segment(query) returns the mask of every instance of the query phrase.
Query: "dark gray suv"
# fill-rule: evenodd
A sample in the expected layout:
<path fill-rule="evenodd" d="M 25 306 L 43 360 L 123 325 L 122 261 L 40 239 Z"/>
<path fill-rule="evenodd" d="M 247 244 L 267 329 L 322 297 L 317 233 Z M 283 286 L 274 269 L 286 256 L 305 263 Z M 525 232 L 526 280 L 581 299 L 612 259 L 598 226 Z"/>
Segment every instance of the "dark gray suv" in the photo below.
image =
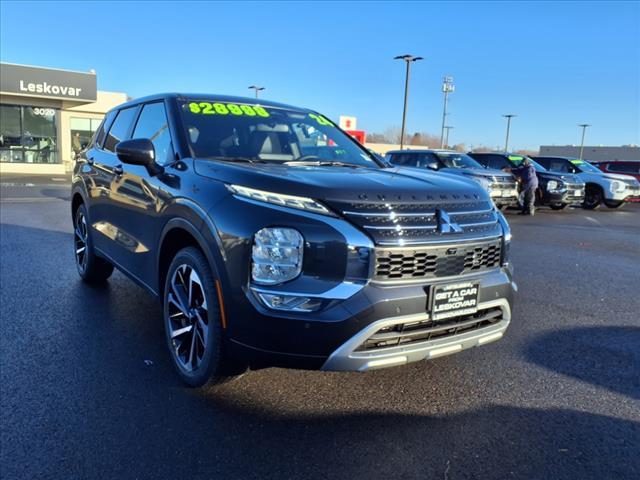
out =
<path fill-rule="evenodd" d="M 250 369 L 273 366 L 313 369 L 366 371 L 449 354 L 501 338 L 510 322 L 515 289 L 509 261 L 510 231 L 503 215 L 495 209 L 487 192 L 471 180 L 429 172 L 411 172 L 386 166 L 327 119 L 315 111 L 259 100 L 225 96 L 166 94 L 131 101 L 109 112 L 88 148 L 78 158 L 73 174 L 72 209 L 77 270 L 85 282 L 105 282 L 115 267 L 162 301 L 167 346 L 179 376 L 190 386 L 221 381 Z"/>

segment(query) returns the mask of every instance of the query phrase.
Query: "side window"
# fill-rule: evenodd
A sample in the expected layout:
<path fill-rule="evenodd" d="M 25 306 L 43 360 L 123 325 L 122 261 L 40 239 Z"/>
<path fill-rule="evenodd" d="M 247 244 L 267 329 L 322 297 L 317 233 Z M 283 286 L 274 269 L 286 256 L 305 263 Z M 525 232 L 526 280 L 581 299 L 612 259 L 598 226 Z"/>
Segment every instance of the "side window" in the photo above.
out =
<path fill-rule="evenodd" d="M 132 138 L 147 138 L 154 144 L 156 162 L 161 165 L 164 165 L 171 162 L 175 159 L 164 103 L 160 102 L 155 102 L 144 106 L 137 122 Z"/>
<path fill-rule="evenodd" d="M 567 164 L 569 162 L 566 162 L 562 160 L 551 160 L 549 163 L 547 168 L 553 172 L 570 173 L 570 170 Z"/>
<path fill-rule="evenodd" d="M 473 153 L 469 155 L 475 160 L 482 165 L 486 167 L 489 167 L 488 159 L 486 155 L 473 154 Z"/>
<path fill-rule="evenodd" d="M 489 168 L 501 170 L 500 169 L 510 166 L 505 162 L 507 162 L 503 157 L 496 155 L 489 155 L 491 156 L 487 156 L 486 163 L 487 167 Z"/>
<path fill-rule="evenodd" d="M 639 172 L 640 164 L 635 165 L 628 163 L 609 163 L 607 166 L 607 171 L 626 174 L 629 173 L 636 174 Z"/>
<path fill-rule="evenodd" d="M 131 107 L 119 111 L 106 137 L 103 148 L 114 153 L 116 144 L 123 140 L 125 140 L 129 131 L 137 110 L 137 107 Z"/>
<path fill-rule="evenodd" d="M 413 154 L 407 153 L 398 153 L 391 155 L 391 162 L 395 165 L 402 166 L 415 167 L 417 164 L 417 156 Z"/>
<path fill-rule="evenodd" d="M 99 127 L 93 139 L 93 145 L 99 148 L 102 148 L 107 132 L 116 114 L 116 111 L 109 111 L 106 115 Z"/>
<path fill-rule="evenodd" d="M 439 163 L 438 159 L 434 154 L 430 153 L 424 153 L 420 155 L 416 166 L 423 168 L 438 169 L 439 167 Z"/>

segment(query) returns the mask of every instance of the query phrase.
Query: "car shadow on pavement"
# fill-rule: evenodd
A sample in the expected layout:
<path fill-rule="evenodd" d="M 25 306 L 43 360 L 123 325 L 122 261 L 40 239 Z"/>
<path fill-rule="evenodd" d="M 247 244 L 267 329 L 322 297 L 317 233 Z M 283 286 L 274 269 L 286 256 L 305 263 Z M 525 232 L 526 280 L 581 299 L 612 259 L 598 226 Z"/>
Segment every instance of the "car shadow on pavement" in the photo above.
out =
<path fill-rule="evenodd" d="M 564 329 L 543 334 L 530 342 L 525 352 L 526 358 L 531 362 L 549 369 L 636 399 L 640 401 L 640 328 L 629 326 L 595 326 Z"/>
<path fill-rule="evenodd" d="M 242 406 L 243 400 L 237 397 L 224 398 L 217 395 L 209 399 L 211 410 L 200 418 L 199 427 L 203 431 L 217 432 L 216 441 L 222 443 L 232 476 L 243 477 L 239 466 L 243 464 L 258 478 L 467 478 L 497 479 L 512 478 L 535 479 L 565 479 L 640 478 L 639 454 L 640 424 L 610 417 L 562 409 L 536 409 L 494 405 L 461 413 L 436 416 L 379 412 L 302 415 L 275 408 L 247 408 Z"/>

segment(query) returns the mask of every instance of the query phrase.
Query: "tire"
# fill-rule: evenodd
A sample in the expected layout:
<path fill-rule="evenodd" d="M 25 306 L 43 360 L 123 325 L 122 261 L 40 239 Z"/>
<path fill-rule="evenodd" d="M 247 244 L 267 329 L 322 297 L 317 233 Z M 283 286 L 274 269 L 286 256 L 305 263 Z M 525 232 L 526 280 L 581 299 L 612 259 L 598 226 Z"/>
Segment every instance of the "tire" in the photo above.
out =
<path fill-rule="evenodd" d="M 190 387 L 200 387 L 208 383 L 213 384 L 225 383 L 235 378 L 222 373 L 228 371 L 223 364 L 221 315 L 216 289 L 216 282 L 208 262 L 200 250 L 194 247 L 187 247 L 177 253 L 170 264 L 166 278 L 163 297 L 163 312 L 166 338 L 173 365 L 183 382 Z"/>
<path fill-rule="evenodd" d="M 80 204 L 74 213 L 74 243 L 75 257 L 77 270 L 82 280 L 89 284 L 97 284 L 104 283 L 113 273 L 114 267 L 110 262 L 96 255 L 88 226 L 89 225 L 86 205 Z"/>
<path fill-rule="evenodd" d="M 565 204 L 557 204 L 553 205 L 550 205 L 550 207 L 551 209 L 559 211 L 564 209 L 569 205 Z"/>
<path fill-rule="evenodd" d="M 604 202 L 607 207 L 612 209 L 616 209 L 619 208 L 624 205 L 624 201 L 605 200 Z"/>
<path fill-rule="evenodd" d="M 602 191 L 599 187 L 595 186 L 587 186 L 585 194 L 585 198 L 583 204 L 583 208 L 590 210 L 595 209 L 599 207 L 603 200 L 603 196 Z"/>

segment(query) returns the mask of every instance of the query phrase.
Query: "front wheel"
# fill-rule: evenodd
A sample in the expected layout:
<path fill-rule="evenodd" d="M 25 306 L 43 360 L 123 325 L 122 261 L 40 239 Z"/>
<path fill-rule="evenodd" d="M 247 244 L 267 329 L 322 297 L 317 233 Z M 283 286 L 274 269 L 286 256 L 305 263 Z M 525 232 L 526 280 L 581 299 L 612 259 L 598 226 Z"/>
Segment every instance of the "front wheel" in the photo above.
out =
<path fill-rule="evenodd" d="M 598 208 L 602 202 L 603 198 L 602 191 L 597 187 L 587 187 L 585 194 L 585 198 L 583 204 L 583 208 L 591 210 Z"/>
<path fill-rule="evenodd" d="M 191 387 L 199 387 L 209 382 L 219 384 L 234 378 L 223 375 L 222 334 L 220 306 L 217 295 L 214 276 L 206 258 L 197 248 L 189 247 L 178 252 L 171 263 L 167 274 L 164 291 L 164 316 L 166 336 L 173 364 L 182 380 Z"/>
<path fill-rule="evenodd" d="M 605 200 L 604 202 L 607 207 L 612 209 L 616 209 L 624 205 L 624 201 Z"/>
<path fill-rule="evenodd" d="M 105 282 L 110 277 L 114 270 L 114 266 L 103 258 L 98 257 L 95 253 L 91 236 L 89 232 L 87 211 L 85 205 L 79 205 L 74 214 L 74 242 L 75 258 L 77 270 L 82 280 L 87 283 L 94 284 Z"/>

